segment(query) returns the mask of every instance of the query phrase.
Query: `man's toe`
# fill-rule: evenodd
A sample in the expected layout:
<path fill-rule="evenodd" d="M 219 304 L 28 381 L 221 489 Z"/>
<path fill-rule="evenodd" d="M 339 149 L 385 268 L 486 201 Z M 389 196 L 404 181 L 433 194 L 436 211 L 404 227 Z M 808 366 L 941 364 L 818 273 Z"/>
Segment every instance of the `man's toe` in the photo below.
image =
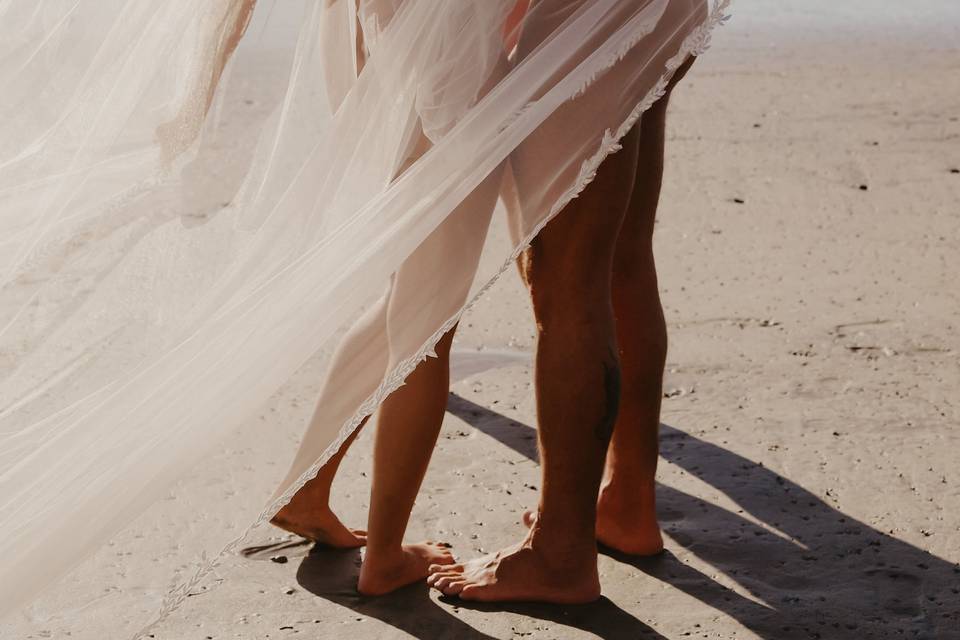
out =
<path fill-rule="evenodd" d="M 451 583 L 456 582 L 459 578 L 459 576 L 453 575 L 443 575 L 438 577 L 434 581 L 431 586 L 436 589 L 444 593 L 446 593 Z"/>
<path fill-rule="evenodd" d="M 451 596 L 458 596 L 463 590 L 468 583 L 466 580 L 461 579 L 457 580 L 456 579 L 451 581 L 441 590 L 444 595 Z"/>
<path fill-rule="evenodd" d="M 483 600 L 484 589 L 480 586 L 476 584 L 469 583 L 463 585 L 458 595 L 458 597 L 464 600 L 480 601 Z"/>
<path fill-rule="evenodd" d="M 427 577 L 427 582 L 428 586 L 439 589 L 441 584 L 449 580 L 456 579 L 462 577 L 462 574 L 451 572 L 445 572 L 441 573 L 434 573 Z"/>
<path fill-rule="evenodd" d="M 431 574 L 446 573 L 451 572 L 462 573 L 464 569 L 463 565 L 457 563 L 454 561 L 450 563 L 444 563 L 438 562 L 430 565 L 428 570 Z M 452 554 L 450 557 L 453 560 Z"/>

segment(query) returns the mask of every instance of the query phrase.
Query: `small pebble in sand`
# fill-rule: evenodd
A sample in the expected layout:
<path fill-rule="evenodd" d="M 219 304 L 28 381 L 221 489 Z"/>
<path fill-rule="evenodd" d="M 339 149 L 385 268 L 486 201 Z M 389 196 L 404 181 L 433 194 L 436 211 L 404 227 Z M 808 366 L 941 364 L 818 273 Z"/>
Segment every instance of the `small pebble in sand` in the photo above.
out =
<path fill-rule="evenodd" d="M 960 174 L 960 168 L 951 168 L 950 171 L 951 174 Z"/>
<path fill-rule="evenodd" d="M 285 595 L 291 595 L 295 593 L 297 591 L 293 588 L 287 588 L 284 592 Z"/>
<path fill-rule="evenodd" d="M 734 198 L 733 201 L 734 203 L 741 204 L 745 204 L 745 200 L 742 198 Z"/>
<path fill-rule="evenodd" d="M 868 191 L 869 189 L 868 185 L 864 184 L 860 184 L 862 185 L 859 185 L 859 190 L 864 191 Z"/>
<path fill-rule="evenodd" d="M 288 562 L 288 560 L 287 556 L 283 555 L 279 555 L 275 556 L 272 556 L 270 559 L 272 562 L 280 564 L 284 564 Z"/>

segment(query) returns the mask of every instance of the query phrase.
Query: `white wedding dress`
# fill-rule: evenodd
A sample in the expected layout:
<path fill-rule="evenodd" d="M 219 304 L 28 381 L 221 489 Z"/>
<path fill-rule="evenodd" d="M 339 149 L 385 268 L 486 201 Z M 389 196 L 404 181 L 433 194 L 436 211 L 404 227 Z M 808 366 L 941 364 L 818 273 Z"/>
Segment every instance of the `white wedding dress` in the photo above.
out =
<path fill-rule="evenodd" d="M 521 47 L 504 28 L 518 0 L 259 0 L 0 0 L 0 541 L 0 615 L 19 611 L 163 495 L 184 473 L 216 449 L 313 355 L 330 352 L 347 335 L 349 353 L 327 371 L 326 401 L 307 431 L 281 490 L 258 517 L 267 520 L 404 378 L 545 224 L 579 192 L 688 56 L 703 51 L 730 0 L 680 0 L 535 0 L 522 19 Z M 143 590 L 160 616 L 174 608 L 217 560 L 216 551 L 188 583 Z M 284 1 L 296 6 L 297 19 L 277 27 L 270 47 L 251 44 Z M 264 78 L 256 108 L 237 98 L 248 77 Z M 511 243 L 486 242 L 491 223 L 509 225 Z M 231 36 L 242 31 L 253 6 L 252 25 L 235 52 Z M 271 487 L 245 486 L 236 489 L 270 494 Z M 237 546 L 224 532 L 220 552 Z"/>

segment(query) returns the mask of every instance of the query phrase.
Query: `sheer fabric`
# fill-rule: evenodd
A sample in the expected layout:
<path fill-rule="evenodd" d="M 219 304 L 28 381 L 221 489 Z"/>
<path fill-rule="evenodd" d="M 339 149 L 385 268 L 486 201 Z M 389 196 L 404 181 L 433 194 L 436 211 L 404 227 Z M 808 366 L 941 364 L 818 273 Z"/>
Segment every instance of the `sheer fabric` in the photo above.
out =
<path fill-rule="evenodd" d="M 272 24 L 277 5 L 245 0 L 0 0 L 0 486 L 0 537 L 7 547 L 0 559 L 0 613 L 8 614 L 25 605 L 139 514 L 270 398 L 312 355 L 330 353 L 321 403 L 283 481 L 255 521 L 268 519 L 431 350 L 438 339 L 564 205 L 578 193 L 687 57 L 702 52 L 730 0 L 557 0 L 534 0 L 516 25 L 517 0 L 298 0 L 296 20 Z M 206 561 L 193 579 L 168 592 L 163 584 L 151 592 L 163 614 L 176 606 L 213 563 Z M 237 81 L 259 77 L 257 109 L 240 99 Z M 500 245 L 486 241 L 491 224 L 509 226 L 511 242 Z M 273 487 L 247 487 L 266 497 Z"/>

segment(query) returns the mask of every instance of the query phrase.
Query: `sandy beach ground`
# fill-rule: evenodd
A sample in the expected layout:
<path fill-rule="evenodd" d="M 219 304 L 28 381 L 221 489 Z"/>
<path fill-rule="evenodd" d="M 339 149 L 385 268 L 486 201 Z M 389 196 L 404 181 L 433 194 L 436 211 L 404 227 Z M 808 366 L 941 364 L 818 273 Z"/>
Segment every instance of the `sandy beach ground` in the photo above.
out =
<path fill-rule="evenodd" d="M 265 548 L 231 556 L 150 637 L 161 639 L 359 638 L 480 639 L 497 638 L 960 639 L 960 284 L 960 58 L 957 8 L 950 2 L 930 0 L 879 13 L 869 3 L 739 1 L 732 19 L 675 95 L 670 118 L 667 177 L 655 240 L 670 336 L 658 507 L 668 542 L 664 556 L 640 560 L 604 554 L 599 561 L 604 598 L 592 605 L 479 607 L 441 598 L 421 584 L 377 600 L 355 594 L 360 553 L 315 551 L 265 526 L 248 542 Z M 286 445 L 317 392 L 313 376 L 290 382 L 233 442 L 21 618 L 0 631 L 0 638 L 125 638 L 141 618 L 135 580 L 160 559 L 175 557 L 182 536 L 207 536 L 232 520 L 237 500 L 230 478 L 240 472 L 280 474 L 284 463 L 261 428 L 266 420 Z M 520 363 L 472 375 L 454 385 L 440 441 L 410 526 L 409 539 L 447 539 L 461 559 L 498 548 L 522 536 L 521 513 L 535 504 L 539 479 L 530 366 Z M 464 319 L 456 348 L 466 352 L 529 352 L 535 347 L 529 306 L 519 280 L 511 273 Z M 335 489 L 335 507 L 349 525 L 364 526 L 368 501 L 371 434 L 367 431 L 349 454 Z M 59 604 L 83 592 L 119 595 L 112 610 L 63 609 Z M 112 548 L 140 539 L 141 554 L 119 557 Z M 173 516 L 189 522 L 185 529 L 167 530 Z"/>

